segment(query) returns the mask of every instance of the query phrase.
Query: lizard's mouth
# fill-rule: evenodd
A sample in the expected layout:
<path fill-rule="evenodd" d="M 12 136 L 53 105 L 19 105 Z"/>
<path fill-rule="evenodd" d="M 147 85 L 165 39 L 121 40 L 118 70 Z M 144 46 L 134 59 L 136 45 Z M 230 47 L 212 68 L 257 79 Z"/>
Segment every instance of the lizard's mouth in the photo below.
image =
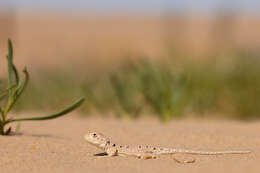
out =
<path fill-rule="evenodd" d="M 102 148 L 101 149 L 105 148 L 105 144 L 97 142 L 98 141 L 89 141 L 87 140 L 88 143 L 98 148 Z"/>
<path fill-rule="evenodd" d="M 84 138 L 88 143 L 93 144 L 97 143 L 97 141 L 94 141 L 89 135 L 85 135 Z"/>

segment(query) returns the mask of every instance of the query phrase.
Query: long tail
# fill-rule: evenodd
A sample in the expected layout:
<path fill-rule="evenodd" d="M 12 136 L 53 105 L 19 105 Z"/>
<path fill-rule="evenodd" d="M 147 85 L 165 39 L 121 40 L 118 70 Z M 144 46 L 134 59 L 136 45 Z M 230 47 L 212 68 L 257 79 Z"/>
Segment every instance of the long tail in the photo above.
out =
<path fill-rule="evenodd" d="M 188 154 L 201 155 L 216 155 L 233 154 L 247 154 L 252 152 L 250 151 L 245 151 L 247 150 L 241 151 L 231 151 L 233 150 L 225 151 L 215 151 L 217 152 L 211 151 L 197 151 L 193 150 L 177 149 L 166 149 L 160 154 L 165 154 L 169 153 L 167 154 L 182 153 Z"/>

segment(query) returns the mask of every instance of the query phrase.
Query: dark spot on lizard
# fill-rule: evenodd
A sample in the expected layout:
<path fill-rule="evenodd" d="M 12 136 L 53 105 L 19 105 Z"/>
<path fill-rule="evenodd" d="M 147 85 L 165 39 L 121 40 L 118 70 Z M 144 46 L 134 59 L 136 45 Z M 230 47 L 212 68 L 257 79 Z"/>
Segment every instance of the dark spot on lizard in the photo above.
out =
<path fill-rule="evenodd" d="M 113 144 L 112 147 L 115 147 L 116 145 L 117 144 Z"/>
<path fill-rule="evenodd" d="M 155 146 L 153 149 L 154 150 L 156 150 Z"/>
<path fill-rule="evenodd" d="M 122 148 L 122 146 L 119 147 Z"/>
<path fill-rule="evenodd" d="M 138 147 L 141 148 L 141 146 Z"/>
<path fill-rule="evenodd" d="M 129 146 L 126 146 L 126 148 L 129 148 Z"/>

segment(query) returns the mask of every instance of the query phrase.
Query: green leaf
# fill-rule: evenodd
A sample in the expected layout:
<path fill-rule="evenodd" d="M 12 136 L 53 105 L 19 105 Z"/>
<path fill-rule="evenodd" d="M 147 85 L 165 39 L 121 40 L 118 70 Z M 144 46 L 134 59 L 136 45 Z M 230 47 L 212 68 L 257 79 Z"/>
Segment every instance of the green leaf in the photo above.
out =
<path fill-rule="evenodd" d="M 8 39 L 8 47 L 9 55 L 11 58 L 12 60 L 13 56 L 13 48 L 11 39 Z"/>
<path fill-rule="evenodd" d="M 13 68 L 12 66 L 15 78 L 15 85 L 18 85 L 20 80 L 19 77 L 18 71 L 17 70 L 14 64 L 13 63 Z"/>
<path fill-rule="evenodd" d="M 26 88 L 29 81 L 29 74 L 26 68 L 24 68 L 23 72 L 25 75 L 25 79 L 23 83 L 21 85 L 20 83 L 17 89 L 17 94 L 15 96 L 15 101 L 18 99 L 25 89 Z"/>
<path fill-rule="evenodd" d="M 10 99 L 9 97 L 9 100 L 8 105 L 6 109 L 6 112 L 9 112 L 12 108 L 20 96 L 23 92 L 27 85 L 29 81 L 29 74 L 26 69 L 25 67 L 23 71 L 25 75 L 25 79 L 23 83 L 20 82 L 18 86 L 12 94 Z"/>
<path fill-rule="evenodd" d="M 28 121 L 43 120 L 47 120 L 57 118 L 66 114 L 72 111 L 78 107 L 84 102 L 85 98 L 83 97 L 81 98 L 72 105 L 61 111 L 57 113 L 51 115 L 39 117 L 22 118 L 12 119 L 10 119 L 6 124 L 11 122 L 24 121 Z"/>
<path fill-rule="evenodd" d="M 6 108 L 4 112 L 4 119 L 7 113 L 8 113 L 12 106 L 14 101 L 14 97 L 15 91 L 13 88 L 17 86 L 17 84 L 15 84 L 15 82 L 17 83 L 19 80 L 18 72 L 13 64 L 13 50 L 12 43 L 10 39 L 8 39 L 8 55 L 6 56 L 8 63 L 8 100 Z M 16 81 L 14 82 L 14 78 L 13 78 L 14 76 Z"/>
<path fill-rule="evenodd" d="M 13 76 L 14 70 L 13 65 L 14 67 L 13 62 L 13 50 L 12 43 L 10 39 L 8 39 L 8 55 L 6 56 L 8 63 L 8 87 L 11 87 L 13 84 Z"/>

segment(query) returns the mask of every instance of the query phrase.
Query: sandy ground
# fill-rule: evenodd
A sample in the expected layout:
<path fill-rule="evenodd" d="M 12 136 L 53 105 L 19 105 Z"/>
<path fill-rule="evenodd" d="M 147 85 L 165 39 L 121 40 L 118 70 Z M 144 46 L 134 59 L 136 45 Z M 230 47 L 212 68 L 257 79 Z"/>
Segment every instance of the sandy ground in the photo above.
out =
<path fill-rule="evenodd" d="M 0 137 L 0 173 L 49 172 L 62 172 L 60 173 L 86 172 L 187 172 L 191 173 L 196 172 L 237 172 L 260 172 L 260 122 L 244 122 L 205 120 L 177 120 L 164 124 L 158 121 L 144 118 L 136 121 L 126 120 L 119 120 L 112 118 L 84 118 L 80 117 L 75 114 L 55 120 L 40 122 L 23 122 L 21 129 L 21 133 L 17 135 L 4 137 Z M 158 159 L 142 160 L 134 158 L 119 157 L 93 156 L 101 151 L 85 142 L 83 138 L 84 134 L 90 131 L 97 131 L 105 133 L 119 143 L 126 144 L 152 144 L 160 146 L 212 151 L 221 150 L 238 149 L 242 150 L 247 149 L 252 150 L 253 154 L 241 155 L 202 156 L 188 155 L 176 155 L 175 157 L 179 159 L 196 159 L 196 162 L 191 164 L 180 164 L 175 162 L 171 156 L 165 156 Z"/>

